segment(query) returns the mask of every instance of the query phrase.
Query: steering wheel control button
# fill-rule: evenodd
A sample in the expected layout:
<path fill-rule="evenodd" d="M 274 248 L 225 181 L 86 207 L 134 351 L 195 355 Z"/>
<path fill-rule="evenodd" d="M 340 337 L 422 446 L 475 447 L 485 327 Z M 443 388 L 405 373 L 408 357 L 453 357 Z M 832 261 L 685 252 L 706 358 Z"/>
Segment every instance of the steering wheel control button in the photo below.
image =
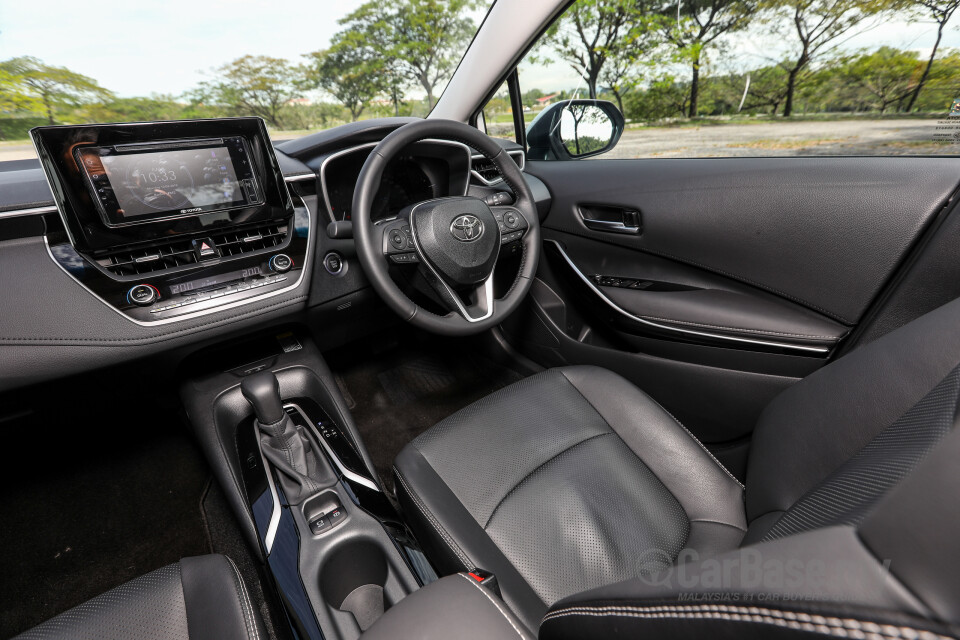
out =
<path fill-rule="evenodd" d="M 293 262 L 291 258 L 285 254 L 276 254 L 269 260 L 269 265 L 272 270 L 278 273 L 285 273 L 293 267 Z"/>
<path fill-rule="evenodd" d="M 344 266 L 342 258 L 337 252 L 331 252 L 325 255 L 323 263 L 325 268 L 331 275 L 339 275 L 343 270 L 343 266 Z"/>
<path fill-rule="evenodd" d="M 510 229 L 515 229 L 519 227 L 520 223 L 517 215 L 513 212 L 508 212 L 504 214 L 503 221 L 506 227 Z"/>
<path fill-rule="evenodd" d="M 393 254 L 390 256 L 390 260 L 396 264 L 412 264 L 419 263 L 419 257 L 414 253 L 404 253 L 402 254 Z"/>
<path fill-rule="evenodd" d="M 389 232 L 389 242 L 395 249 L 400 250 L 404 249 L 406 245 L 406 238 L 404 234 L 400 229 L 394 229 Z"/>
<path fill-rule="evenodd" d="M 523 236 L 523 231 L 513 231 L 515 232 L 508 233 L 501 236 L 501 244 L 507 244 L 518 240 Z"/>
<path fill-rule="evenodd" d="M 127 300 L 131 303 L 140 306 L 149 306 L 159 299 L 159 295 L 157 289 L 150 285 L 144 284 L 138 284 L 130 289 L 127 294 Z"/>
<path fill-rule="evenodd" d="M 210 260 L 219 257 L 216 245 L 210 238 L 194 239 L 193 242 L 194 250 L 196 253 L 198 261 Z"/>

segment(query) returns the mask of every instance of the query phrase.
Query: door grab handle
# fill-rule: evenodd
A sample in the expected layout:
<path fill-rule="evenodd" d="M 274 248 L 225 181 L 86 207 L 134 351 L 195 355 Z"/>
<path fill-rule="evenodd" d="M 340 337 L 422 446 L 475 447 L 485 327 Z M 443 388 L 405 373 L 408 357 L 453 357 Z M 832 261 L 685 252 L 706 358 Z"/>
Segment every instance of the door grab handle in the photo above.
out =
<path fill-rule="evenodd" d="M 603 205 L 584 205 L 578 205 L 578 211 L 585 226 L 590 229 L 603 232 L 635 235 L 641 233 L 641 218 L 640 211 L 632 208 Z"/>
<path fill-rule="evenodd" d="M 639 226 L 627 225 L 619 221 L 612 221 L 584 219 L 584 223 L 588 228 L 599 231 L 624 234 L 638 234 L 640 230 Z"/>

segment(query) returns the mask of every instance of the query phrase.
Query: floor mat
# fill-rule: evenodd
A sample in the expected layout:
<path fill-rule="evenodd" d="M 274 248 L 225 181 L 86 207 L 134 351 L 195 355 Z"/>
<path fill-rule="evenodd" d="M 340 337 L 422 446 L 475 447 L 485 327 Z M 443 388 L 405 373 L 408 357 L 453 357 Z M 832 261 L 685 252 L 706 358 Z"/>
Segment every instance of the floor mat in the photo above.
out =
<path fill-rule="evenodd" d="M 343 348 L 326 356 L 347 399 L 357 426 L 386 489 L 393 492 L 392 465 L 395 457 L 405 445 L 421 433 L 449 415 L 496 390 L 521 379 L 520 374 L 477 355 L 470 342 L 433 338 L 418 340 L 405 340 L 398 346 L 383 347 L 371 346 Z"/>
<path fill-rule="evenodd" d="M 10 637 L 128 580 L 191 555 L 210 553 L 199 504 L 209 473 L 203 457 L 186 432 L 180 428 L 174 409 L 123 406 L 112 394 L 109 402 L 96 403 L 62 394 L 25 410 L 0 416 L 0 423 L 7 463 L 0 474 L 5 489 L 0 494 L 0 513 L 4 513 L 0 554 L 0 638 Z"/>

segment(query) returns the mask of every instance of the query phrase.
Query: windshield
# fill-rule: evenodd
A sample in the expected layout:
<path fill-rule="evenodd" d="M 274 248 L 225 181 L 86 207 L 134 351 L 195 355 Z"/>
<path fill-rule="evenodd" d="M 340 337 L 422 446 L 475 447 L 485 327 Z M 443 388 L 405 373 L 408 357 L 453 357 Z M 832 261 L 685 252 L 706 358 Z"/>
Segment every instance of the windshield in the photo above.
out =
<path fill-rule="evenodd" d="M 68 0 L 48 0 L 40 11 L 35 3 L 2 3 L 0 16 L 0 161 L 36 157 L 27 135 L 30 128 L 41 125 L 164 120 L 256 115 L 265 119 L 275 142 L 353 121 L 377 117 L 426 115 L 442 92 L 474 34 L 489 3 L 472 0 L 385 0 L 326 2 L 299 0 L 277 3 L 254 0 L 168 0 L 162 4 L 110 3 L 92 12 L 89 5 Z"/>

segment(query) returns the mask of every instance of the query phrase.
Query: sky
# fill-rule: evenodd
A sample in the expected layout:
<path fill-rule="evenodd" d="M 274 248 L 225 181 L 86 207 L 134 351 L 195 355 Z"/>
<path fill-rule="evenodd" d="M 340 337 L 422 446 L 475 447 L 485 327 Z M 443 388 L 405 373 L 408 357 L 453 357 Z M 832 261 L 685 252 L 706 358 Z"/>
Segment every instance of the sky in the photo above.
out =
<path fill-rule="evenodd" d="M 49 64 L 66 67 L 93 78 L 121 96 L 182 93 L 208 78 L 210 69 L 247 54 L 272 56 L 300 61 L 300 55 L 323 48 L 338 29 L 337 20 L 362 4 L 362 0 L 105 0 L 90 2 L 71 0 L 0 0 L 0 60 L 30 54 Z"/>
<path fill-rule="evenodd" d="M 161 94 L 180 95 L 209 77 L 212 69 L 246 54 L 274 56 L 300 62 L 300 55 L 324 48 L 338 28 L 337 21 L 361 4 L 362 0 L 167 0 L 148 2 L 105 0 L 93 4 L 70 0 L 0 0 L 0 60 L 30 54 L 49 64 L 67 67 L 95 79 L 103 86 L 122 96 Z M 933 40 L 932 24 L 909 24 L 902 20 L 882 24 L 846 42 L 848 48 L 874 48 L 883 44 L 928 53 Z M 574 89 L 577 79 L 562 63 L 545 66 L 520 66 L 523 89 Z M 777 46 L 776 39 L 739 36 L 730 48 L 732 58 L 759 67 Z M 954 26 L 948 27 L 942 47 L 960 47 L 960 31 Z"/>

